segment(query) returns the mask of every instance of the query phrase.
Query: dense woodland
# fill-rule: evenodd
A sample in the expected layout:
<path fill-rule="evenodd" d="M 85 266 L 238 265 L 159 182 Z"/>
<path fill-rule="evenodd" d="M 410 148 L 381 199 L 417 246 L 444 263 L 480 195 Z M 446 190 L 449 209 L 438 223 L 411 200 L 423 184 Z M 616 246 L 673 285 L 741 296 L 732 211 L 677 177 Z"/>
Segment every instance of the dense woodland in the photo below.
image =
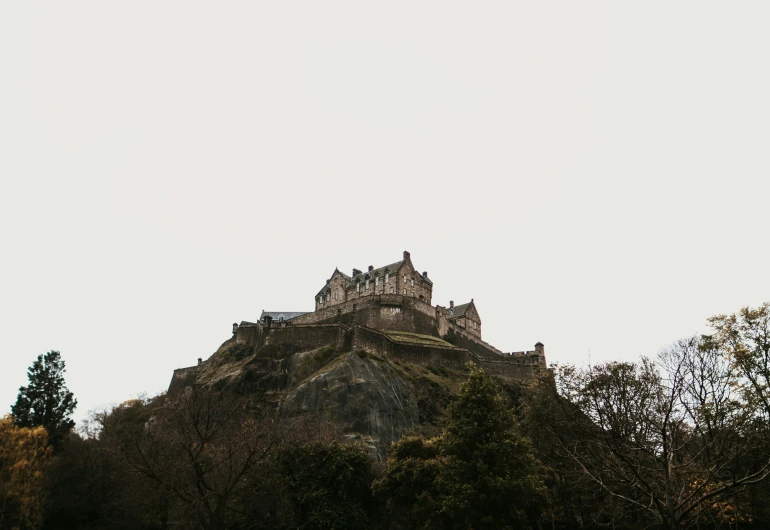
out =
<path fill-rule="evenodd" d="M 0 529 L 208 529 L 434 529 L 561 528 L 698 529 L 770 528 L 770 304 L 709 319 L 713 334 L 683 339 L 652 357 L 587 367 L 556 366 L 514 395 L 499 392 L 502 382 L 469 365 L 439 434 L 433 438 L 405 437 L 391 447 L 387 462 L 376 462 L 363 445 L 344 437 L 344 428 L 311 416 L 282 420 L 261 400 L 226 390 L 192 386 L 177 395 L 127 401 L 110 410 L 92 413 L 89 421 L 75 430 L 69 418 L 77 402 L 64 384 L 64 363 L 57 351 L 41 355 L 29 369 L 29 386 L 22 387 L 11 415 L 0 420 Z"/>

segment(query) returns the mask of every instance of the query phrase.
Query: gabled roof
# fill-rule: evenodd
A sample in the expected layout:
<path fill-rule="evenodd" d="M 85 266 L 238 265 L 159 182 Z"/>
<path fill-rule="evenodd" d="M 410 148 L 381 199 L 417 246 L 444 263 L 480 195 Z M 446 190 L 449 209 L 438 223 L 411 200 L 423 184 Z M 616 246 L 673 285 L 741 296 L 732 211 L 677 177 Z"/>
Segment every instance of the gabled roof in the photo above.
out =
<path fill-rule="evenodd" d="M 374 278 L 378 273 L 381 277 L 385 275 L 386 271 L 390 273 L 394 273 L 404 264 L 404 260 L 403 260 L 369 271 L 365 271 L 349 279 L 352 284 L 356 281 L 364 281 L 367 274 L 370 278 Z"/>
<path fill-rule="evenodd" d="M 378 275 L 384 277 L 386 272 L 394 274 L 398 271 L 409 257 L 409 252 L 404 252 L 404 259 L 379 268 L 374 269 L 370 271 L 358 271 L 354 269 L 357 273 L 352 276 L 349 276 L 343 273 L 336 268 L 330 279 L 334 277 L 337 272 L 344 279 L 346 288 L 354 286 L 356 282 L 365 282 L 366 278 L 373 279 Z M 315 296 L 321 296 L 326 295 L 330 290 L 328 282 Z M 432 286 L 433 283 L 427 276 L 421 275 L 422 280 Z"/>
<path fill-rule="evenodd" d="M 455 305 L 453 309 L 450 308 L 448 311 L 450 312 L 448 319 L 453 319 L 463 317 L 469 308 L 474 305 L 473 300 L 471 302 L 463 304 Z"/>
<path fill-rule="evenodd" d="M 302 315 L 307 314 L 307 312 L 268 312 L 263 310 L 260 316 L 260 320 L 263 320 L 267 316 L 271 317 L 272 320 L 277 321 L 283 320 L 284 321 L 289 320 Z"/>

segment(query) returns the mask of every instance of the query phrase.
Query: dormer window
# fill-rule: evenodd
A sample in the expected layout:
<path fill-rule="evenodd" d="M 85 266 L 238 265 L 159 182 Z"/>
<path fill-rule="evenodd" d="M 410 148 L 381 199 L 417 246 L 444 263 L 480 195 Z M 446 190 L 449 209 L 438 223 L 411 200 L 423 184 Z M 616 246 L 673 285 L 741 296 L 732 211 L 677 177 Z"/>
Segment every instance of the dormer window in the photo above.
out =
<path fill-rule="evenodd" d="M 330 301 L 331 297 L 331 293 L 327 293 L 327 301 Z"/>
<path fill-rule="evenodd" d="M 375 287 L 379 286 L 379 276 L 376 276 L 375 279 Z"/>
<path fill-rule="evenodd" d="M 386 284 L 389 283 L 389 274 L 390 273 L 386 272 L 385 277 L 385 282 Z"/>
<path fill-rule="evenodd" d="M 366 279 L 365 284 L 365 289 L 369 290 L 369 284 L 370 280 L 368 279 Z"/>
<path fill-rule="evenodd" d="M 356 292 L 360 292 L 360 282 L 357 282 L 356 285 Z"/>

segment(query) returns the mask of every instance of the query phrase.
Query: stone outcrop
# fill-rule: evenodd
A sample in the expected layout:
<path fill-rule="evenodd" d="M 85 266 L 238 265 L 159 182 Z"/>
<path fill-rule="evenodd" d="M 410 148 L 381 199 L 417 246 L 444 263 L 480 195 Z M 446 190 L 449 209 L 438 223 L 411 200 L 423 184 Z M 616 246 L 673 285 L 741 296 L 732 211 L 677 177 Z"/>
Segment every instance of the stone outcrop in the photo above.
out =
<path fill-rule="evenodd" d="M 403 378 L 383 359 L 355 353 L 347 353 L 339 357 L 290 389 L 280 403 L 279 413 L 286 418 L 307 413 L 317 413 L 322 418 L 340 425 L 351 437 L 359 437 L 379 459 L 384 458 L 388 447 L 406 433 L 420 433 L 420 418 L 414 384 Z M 310 354 L 296 354 L 299 357 Z"/>

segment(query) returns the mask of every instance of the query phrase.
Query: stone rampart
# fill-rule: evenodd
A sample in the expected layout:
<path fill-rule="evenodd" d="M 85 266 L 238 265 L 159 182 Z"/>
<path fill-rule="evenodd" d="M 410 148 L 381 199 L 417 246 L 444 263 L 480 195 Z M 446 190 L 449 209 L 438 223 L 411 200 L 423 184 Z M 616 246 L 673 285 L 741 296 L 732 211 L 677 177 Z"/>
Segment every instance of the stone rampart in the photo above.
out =
<path fill-rule="evenodd" d="M 361 326 L 357 326 L 353 331 L 353 338 L 352 347 L 355 352 L 361 350 L 387 357 L 402 359 L 412 363 L 428 366 L 435 366 L 440 365 L 455 369 L 462 369 L 468 361 L 473 362 L 489 373 L 524 380 L 529 379 L 539 372 L 540 365 L 527 358 L 524 363 L 510 357 L 501 357 L 493 358 L 480 356 L 466 349 L 457 347 L 444 347 L 404 342 L 396 342 L 384 333 L 377 330 Z"/>
<path fill-rule="evenodd" d="M 362 350 L 382 356 L 403 359 L 409 362 L 424 365 L 442 365 L 457 369 L 461 369 L 467 362 L 475 360 L 473 356 L 466 350 L 454 347 L 428 346 L 424 344 L 394 341 L 384 333 L 372 328 L 357 326 L 353 331 L 353 338 L 352 347 L 354 351 Z"/>
<path fill-rule="evenodd" d="M 187 367 L 174 370 L 171 381 L 169 385 L 168 392 L 170 394 L 178 392 L 191 385 L 195 382 L 198 372 L 200 371 L 201 365 Z"/>
<path fill-rule="evenodd" d="M 350 329 L 345 326 L 337 324 L 312 324 L 308 325 L 294 325 L 269 329 L 264 343 L 269 345 L 290 344 L 311 349 L 317 348 L 326 345 L 332 345 L 338 348 L 343 349 L 350 344 Z"/>

